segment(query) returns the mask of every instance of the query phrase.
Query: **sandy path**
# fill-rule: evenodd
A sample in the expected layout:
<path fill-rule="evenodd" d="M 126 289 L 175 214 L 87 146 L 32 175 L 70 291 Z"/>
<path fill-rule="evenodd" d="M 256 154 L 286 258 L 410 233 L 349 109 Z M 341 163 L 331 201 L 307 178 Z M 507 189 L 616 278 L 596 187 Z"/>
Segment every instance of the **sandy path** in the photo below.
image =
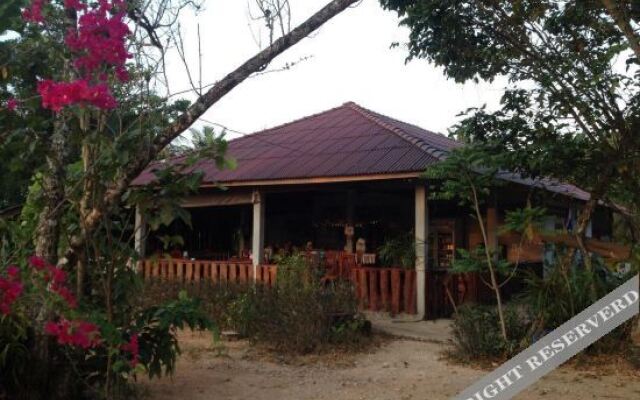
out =
<path fill-rule="evenodd" d="M 303 359 L 292 365 L 265 359 L 243 342 L 226 342 L 227 356 L 221 356 L 210 347 L 208 337 L 196 334 L 187 334 L 181 340 L 184 352 L 177 366 L 177 373 L 173 378 L 141 384 L 152 400 L 178 399 L 265 400 L 374 400 L 447 399 L 483 375 L 485 371 L 450 364 L 441 358 L 442 345 L 430 343 L 402 340 L 392 340 L 370 353 L 343 357 L 339 359 L 324 357 L 320 360 Z M 547 376 L 516 399 L 640 399 L 640 374 L 618 373 L 614 368 L 608 368 L 608 373 L 600 376 L 588 371 L 578 371 L 570 367 L 563 367 Z"/>

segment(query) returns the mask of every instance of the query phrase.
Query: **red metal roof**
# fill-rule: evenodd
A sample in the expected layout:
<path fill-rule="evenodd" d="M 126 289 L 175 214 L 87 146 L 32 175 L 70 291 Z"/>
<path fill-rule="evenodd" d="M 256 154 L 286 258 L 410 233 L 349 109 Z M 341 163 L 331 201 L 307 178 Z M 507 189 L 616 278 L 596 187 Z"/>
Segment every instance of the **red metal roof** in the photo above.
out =
<path fill-rule="evenodd" d="M 237 160 L 237 168 L 233 170 L 219 170 L 213 161 L 205 160 L 200 162 L 195 168 L 204 172 L 204 183 L 254 181 L 322 177 L 329 177 L 410 172 L 423 172 L 427 166 L 440 160 L 442 155 L 459 144 L 452 139 L 375 113 L 353 103 L 347 103 L 339 107 L 276 127 L 229 141 L 228 155 Z M 152 164 L 133 184 L 146 184 L 154 179 L 153 171 L 162 164 Z"/>
<path fill-rule="evenodd" d="M 237 161 L 237 168 L 233 170 L 219 170 L 212 160 L 202 160 L 194 168 L 204 173 L 203 183 L 235 183 L 312 178 L 351 177 L 361 175 L 396 174 L 401 173 L 422 172 L 429 166 L 443 159 L 449 151 L 462 145 L 453 139 L 371 111 L 352 102 L 348 102 L 338 107 L 279 126 L 231 140 L 228 147 L 228 155 Z M 552 191 L 583 199 L 589 194 L 571 185 L 555 183 L 547 188 L 545 182 L 523 179 L 514 174 L 505 174 L 503 178 L 520 184 L 542 186 Z M 133 185 L 142 185 L 152 182 L 155 178 L 154 171 L 162 167 L 162 163 L 153 163 L 134 181 Z M 170 162 L 181 162 L 179 157 Z"/>

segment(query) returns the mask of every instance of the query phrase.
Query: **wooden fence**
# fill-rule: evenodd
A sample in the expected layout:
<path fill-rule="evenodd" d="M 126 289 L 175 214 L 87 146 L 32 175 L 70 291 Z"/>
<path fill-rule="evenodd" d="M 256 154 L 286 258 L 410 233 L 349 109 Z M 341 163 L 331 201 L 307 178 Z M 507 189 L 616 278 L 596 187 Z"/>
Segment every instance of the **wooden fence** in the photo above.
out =
<path fill-rule="evenodd" d="M 356 267 L 351 269 L 349 278 L 354 285 L 360 308 L 375 311 L 385 311 L 397 314 L 402 313 L 416 314 L 416 274 L 414 270 L 397 268 Z M 144 279 L 160 279 L 190 283 L 208 281 L 219 284 L 242 284 L 254 282 L 254 269 L 250 261 L 217 261 L 160 258 L 140 261 L 138 268 Z M 270 286 L 274 286 L 277 275 L 277 265 L 259 265 L 256 270 L 257 274 L 255 281 Z"/>
<path fill-rule="evenodd" d="M 149 259 L 140 262 L 138 268 L 144 279 L 162 279 L 187 283 L 199 282 L 208 280 L 213 283 L 226 284 L 242 284 L 254 282 L 254 269 L 251 261 L 218 261 L 165 258 Z M 256 268 L 257 275 L 256 281 L 272 286 L 275 282 L 277 271 L 276 265 L 261 265 Z"/>
<path fill-rule="evenodd" d="M 354 284 L 359 304 L 360 309 L 368 309 L 372 311 L 385 311 L 394 314 L 398 314 L 402 312 L 412 314 L 416 314 L 416 270 L 397 268 L 358 267 L 352 269 L 350 279 Z"/>

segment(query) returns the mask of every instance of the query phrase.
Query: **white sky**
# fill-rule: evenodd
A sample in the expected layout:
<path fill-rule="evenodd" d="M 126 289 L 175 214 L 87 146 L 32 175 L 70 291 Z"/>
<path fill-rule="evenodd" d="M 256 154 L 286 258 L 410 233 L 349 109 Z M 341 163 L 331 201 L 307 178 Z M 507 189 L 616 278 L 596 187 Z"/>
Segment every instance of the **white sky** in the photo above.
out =
<path fill-rule="evenodd" d="M 357 7 L 347 10 L 330 21 L 311 37 L 304 40 L 280 56 L 268 68 L 275 69 L 306 56 L 313 57 L 286 71 L 267 74 L 251 78 L 232 91 L 205 114 L 204 118 L 243 133 L 249 133 L 283 123 L 337 106 L 347 101 L 353 101 L 373 110 L 433 131 L 444 133 L 456 122 L 456 115 L 465 109 L 485 105 L 495 108 L 505 83 L 460 85 L 444 77 L 442 70 L 422 60 L 405 64 L 406 48 L 389 49 L 392 42 L 406 43 L 409 30 L 398 27 L 398 19 L 394 13 L 383 11 L 377 0 L 364 0 Z M 259 50 L 250 30 L 247 9 L 247 0 L 208 0 L 204 11 L 197 16 L 187 16 L 182 21 L 185 37 L 187 56 L 193 73 L 197 76 L 198 58 L 196 27 L 200 23 L 203 59 L 203 85 L 220 79 Z M 302 21 L 330 0 L 292 0 L 293 27 Z M 172 92 L 187 89 L 189 85 L 181 61 L 172 60 L 169 68 Z M 228 137 L 238 136 L 232 133 Z"/>

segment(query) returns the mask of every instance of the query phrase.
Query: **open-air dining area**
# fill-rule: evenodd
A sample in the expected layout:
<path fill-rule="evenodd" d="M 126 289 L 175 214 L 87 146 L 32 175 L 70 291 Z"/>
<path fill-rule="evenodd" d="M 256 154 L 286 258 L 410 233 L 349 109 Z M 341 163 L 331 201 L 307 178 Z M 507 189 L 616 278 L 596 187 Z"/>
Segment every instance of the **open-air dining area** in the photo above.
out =
<path fill-rule="evenodd" d="M 206 280 L 222 283 L 276 283 L 278 259 L 294 254 L 304 254 L 309 266 L 319 271 L 323 282 L 345 280 L 352 281 L 361 309 L 413 314 L 426 319 L 449 317 L 459 304 L 486 300 L 492 296 L 477 273 L 455 273 L 450 270 L 458 250 L 472 250 L 485 243 L 478 221 L 469 208 L 461 206 L 456 199 L 439 199 L 430 194 L 437 182 L 424 177 L 424 170 L 460 144 L 448 138 L 370 111 L 354 103 L 347 103 L 339 107 L 277 127 L 230 141 L 229 154 L 239 162 L 235 170 L 221 170 L 205 160 L 191 168 L 204 173 L 204 180 L 197 194 L 186 197 L 181 205 L 190 212 L 191 226 L 179 221 L 150 233 L 141 214 L 136 220 L 136 248 L 143 258 L 139 268 L 145 277 L 157 277 L 188 282 Z M 551 181 L 525 179 L 515 174 L 504 173 L 499 176 L 506 183 L 493 191 L 492 202 L 481 205 L 487 246 L 511 263 L 542 276 L 545 243 L 566 243 L 569 236 L 538 237 L 525 243 L 518 234 L 502 230 L 507 211 L 525 206 L 535 191 L 539 203 L 547 208 L 549 215 L 545 224 L 549 231 L 566 231 L 576 224 L 575 207 L 588 198 L 588 194 L 574 186 Z M 587 246 L 594 252 L 614 257 L 625 252 L 608 241 L 611 228 L 611 211 L 599 206 L 589 230 Z M 149 167 L 134 183 L 142 185 L 154 183 L 154 171 L 162 168 L 163 162 Z M 518 290 L 519 280 L 514 278 L 504 287 L 505 297 Z M 180 243 L 168 243 L 167 238 L 180 237 Z"/>
<path fill-rule="evenodd" d="M 309 267 L 320 272 L 322 282 L 329 283 L 336 280 L 349 280 L 354 284 L 362 308 L 400 313 L 416 314 L 415 273 L 413 262 L 410 266 L 394 265 L 380 257 L 378 250 L 388 237 L 401 237 L 414 230 L 413 194 L 408 184 L 330 185 L 322 190 L 302 189 L 291 192 L 276 191 L 244 196 L 247 201 L 260 198 L 260 203 L 223 205 L 190 208 L 192 228 L 177 223 L 165 230 L 148 237 L 144 245 L 147 257 L 141 267 L 144 275 L 188 282 L 206 280 L 216 283 L 239 284 L 255 282 L 271 285 L 276 281 L 278 259 L 297 253 L 303 254 Z M 184 240 L 184 245 L 166 251 L 158 237 L 180 235 Z M 221 202 L 225 194 L 210 195 L 210 202 Z M 264 232 L 263 238 L 254 237 L 254 221 L 257 225 L 256 233 Z M 234 194 L 236 201 L 243 197 Z"/>

